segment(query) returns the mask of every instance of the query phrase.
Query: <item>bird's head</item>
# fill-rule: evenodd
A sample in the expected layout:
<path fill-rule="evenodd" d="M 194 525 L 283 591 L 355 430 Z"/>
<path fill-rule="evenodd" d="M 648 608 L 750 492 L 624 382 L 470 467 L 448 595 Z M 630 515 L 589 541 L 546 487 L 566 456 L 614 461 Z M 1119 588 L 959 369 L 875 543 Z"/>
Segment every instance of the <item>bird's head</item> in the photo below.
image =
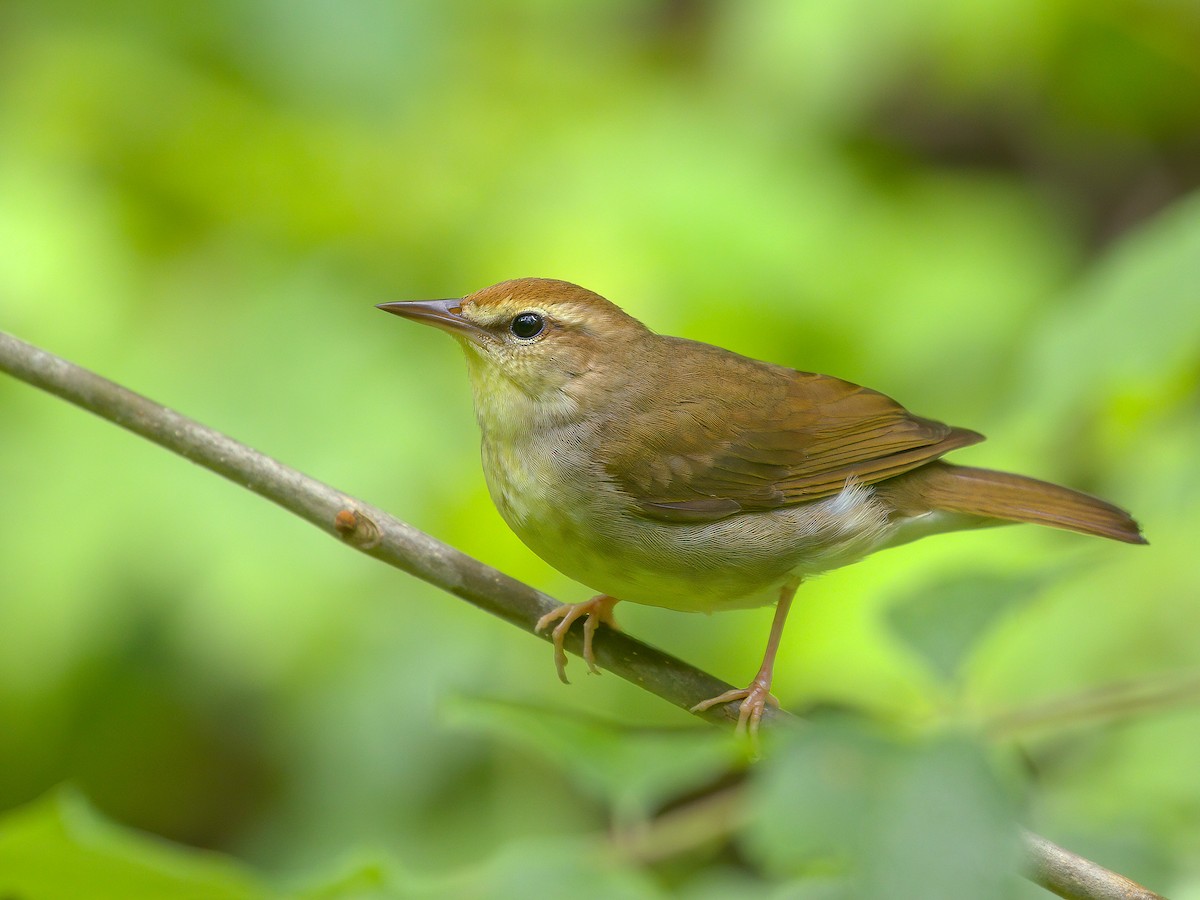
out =
<path fill-rule="evenodd" d="M 583 377 L 602 373 L 606 362 L 634 341 L 650 333 L 642 324 L 599 295 L 569 282 L 540 278 L 521 278 L 496 284 L 459 299 L 391 302 L 378 305 L 385 311 L 440 328 L 456 338 L 465 351 L 478 403 L 482 392 L 503 391 L 515 387 L 533 399 L 555 400 Z"/>

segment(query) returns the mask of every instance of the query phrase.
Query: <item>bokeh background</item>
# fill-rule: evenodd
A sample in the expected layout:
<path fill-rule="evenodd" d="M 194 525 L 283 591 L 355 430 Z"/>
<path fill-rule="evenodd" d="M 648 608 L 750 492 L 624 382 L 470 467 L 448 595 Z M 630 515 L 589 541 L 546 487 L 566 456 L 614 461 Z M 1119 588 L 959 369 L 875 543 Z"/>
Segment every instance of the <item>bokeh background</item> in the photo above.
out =
<path fill-rule="evenodd" d="M 504 896 L 1045 897 L 1011 875 L 1017 820 L 1175 898 L 1200 898 L 1200 541 L 1200 7 L 1194 1 L 694 0 L 151 3 L 9 0 L 0 6 L 0 326 L 256 446 L 568 601 L 587 595 L 519 545 L 489 505 L 466 381 L 453 341 L 374 311 L 381 300 L 455 296 L 512 276 L 573 279 L 610 297 L 655 328 L 875 386 L 922 413 L 991 435 L 955 460 L 1028 473 L 1092 491 L 1133 509 L 1152 543 L 1142 549 L 1029 527 L 938 537 L 806 584 L 785 639 L 775 692 L 810 721 L 750 769 L 726 739 L 611 675 L 557 683 L 548 645 L 356 553 L 237 487 L 8 377 L 0 382 L 0 894 L 23 897 Z M 706 617 L 622 607 L 625 629 L 737 684 L 754 674 L 771 617 L 768 609 Z"/>

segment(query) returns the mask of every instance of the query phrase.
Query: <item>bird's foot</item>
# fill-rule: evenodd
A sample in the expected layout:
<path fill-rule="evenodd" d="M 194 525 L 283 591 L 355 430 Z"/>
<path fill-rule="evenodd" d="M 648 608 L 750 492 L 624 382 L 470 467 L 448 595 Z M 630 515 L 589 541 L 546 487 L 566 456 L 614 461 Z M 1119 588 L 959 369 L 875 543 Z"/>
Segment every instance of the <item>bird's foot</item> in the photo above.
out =
<path fill-rule="evenodd" d="M 697 704 L 691 708 L 692 712 L 699 713 L 721 704 L 741 700 L 736 730 L 738 734 L 747 734 L 756 739 L 762 717 L 767 706 L 778 708 L 780 702 L 769 692 L 770 682 L 757 678 L 747 688 L 731 690 Z"/>
<path fill-rule="evenodd" d="M 620 601 L 606 595 L 599 595 L 588 601 L 572 604 L 565 604 L 541 617 L 535 625 L 535 633 L 539 633 L 556 620 L 562 619 L 552 632 L 556 668 L 560 679 L 564 683 L 569 683 L 566 673 L 567 656 L 563 646 L 565 637 L 571 626 L 577 619 L 586 616 L 584 627 L 584 639 L 582 656 L 591 673 L 599 674 L 593 650 L 593 638 L 598 625 L 602 623 L 620 631 L 613 615 L 613 607 Z"/>

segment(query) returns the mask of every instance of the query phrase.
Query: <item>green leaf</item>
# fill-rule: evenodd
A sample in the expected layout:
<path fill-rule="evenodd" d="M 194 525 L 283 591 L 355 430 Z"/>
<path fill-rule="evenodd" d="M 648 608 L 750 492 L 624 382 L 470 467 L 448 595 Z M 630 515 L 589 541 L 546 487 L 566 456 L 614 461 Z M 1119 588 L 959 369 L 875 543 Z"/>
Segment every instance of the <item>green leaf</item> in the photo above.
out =
<path fill-rule="evenodd" d="M 277 896 L 236 863 L 213 853 L 186 848 L 127 829 L 101 818 L 78 793 L 62 788 L 0 818 L 0 896 L 36 900 L 77 897 L 98 900 L 238 900 Z"/>
<path fill-rule="evenodd" d="M 993 574 L 951 576 L 925 586 L 914 596 L 902 599 L 888 610 L 887 620 L 898 635 L 925 658 L 937 673 L 948 679 L 956 675 L 973 647 L 999 617 L 1017 600 L 1030 596 L 1037 584 L 1031 580 Z"/>
<path fill-rule="evenodd" d="M 420 879 L 402 871 L 395 862 L 368 861 L 359 863 L 317 886 L 308 888 L 295 895 L 296 900 L 389 900 L 400 897 L 411 897 L 420 893 L 416 887 Z"/>
<path fill-rule="evenodd" d="M 891 749 L 886 742 L 851 721 L 812 721 L 804 727 L 787 731 L 769 749 L 769 753 L 755 771 L 750 785 L 751 817 L 745 833 L 748 853 L 773 872 L 786 875 L 841 871 L 852 862 L 858 837 Z"/>
<path fill-rule="evenodd" d="M 746 852 L 776 876 L 805 876 L 814 891 L 837 895 L 840 883 L 828 876 L 844 875 L 853 887 L 845 896 L 901 900 L 911 898 L 972 897 L 978 900 L 1009 895 L 1019 860 L 1018 833 L 1011 799 L 991 770 L 981 747 L 963 738 L 941 737 L 914 744 L 887 739 L 851 721 L 813 722 L 779 742 L 751 779 L 750 820 L 744 832 Z"/>
<path fill-rule="evenodd" d="M 649 878 L 623 863 L 595 839 L 526 841 L 509 844 L 482 869 L 465 878 L 451 880 L 442 889 L 421 895 L 452 900 L 465 896 L 481 900 L 504 900 L 521 897 L 542 898 L 569 898 L 581 900 L 653 900 L 663 896 Z"/>
<path fill-rule="evenodd" d="M 979 746 L 961 738 L 944 738 L 901 754 L 874 804 L 862 850 L 863 896 L 894 900 L 965 897 L 983 900 L 1009 898 L 1020 862 L 1018 832 L 1011 799 L 992 772 Z"/>
<path fill-rule="evenodd" d="M 1026 395 L 1064 415 L 1079 401 L 1093 402 L 1097 395 L 1159 388 L 1183 372 L 1194 373 L 1195 351 L 1200 341 L 1200 309 L 1195 288 L 1200 279 L 1200 198 L 1191 195 L 1124 239 L 1093 271 L 1077 291 L 1076 300 L 1048 319 L 1034 342 L 1032 374 L 1037 383 Z"/>
<path fill-rule="evenodd" d="M 559 765 L 565 774 L 586 789 L 612 803 L 621 814 L 641 815 L 649 812 L 654 806 L 686 790 L 702 784 L 744 760 L 745 747 L 730 734 L 707 727 L 668 729 L 635 729 L 580 715 L 494 699 L 460 698 L 447 705 L 451 715 L 461 724 L 526 744 Z"/>

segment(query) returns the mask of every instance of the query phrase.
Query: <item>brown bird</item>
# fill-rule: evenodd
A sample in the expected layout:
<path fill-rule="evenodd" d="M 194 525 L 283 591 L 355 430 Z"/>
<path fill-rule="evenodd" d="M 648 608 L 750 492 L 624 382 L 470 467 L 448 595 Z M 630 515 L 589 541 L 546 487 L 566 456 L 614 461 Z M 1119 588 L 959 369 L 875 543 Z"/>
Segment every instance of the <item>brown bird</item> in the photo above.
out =
<path fill-rule="evenodd" d="M 699 703 L 694 710 L 740 700 L 739 728 L 755 730 L 768 703 L 775 655 L 794 594 L 802 579 L 925 535 L 1010 522 L 1037 523 L 1136 544 L 1146 543 L 1136 522 L 1123 509 L 1077 491 L 1018 475 L 953 465 L 939 457 L 984 439 L 979 433 L 913 415 L 882 393 L 830 376 L 798 371 L 690 340 L 658 335 L 605 299 L 568 281 L 526 278 L 500 283 L 460 299 L 382 303 L 380 309 L 441 328 L 454 336 L 465 351 L 482 441 L 483 467 L 491 495 L 505 521 L 534 552 L 568 576 L 601 593 L 588 602 L 564 605 L 539 621 L 537 631 L 560 619 L 553 632 L 557 673 L 566 682 L 563 637 L 576 619 L 586 616 L 583 658 L 597 672 L 591 642 L 598 623 L 613 625 L 612 607 L 621 600 L 685 611 L 713 611 L 778 603 L 762 665 L 750 686 Z"/>

